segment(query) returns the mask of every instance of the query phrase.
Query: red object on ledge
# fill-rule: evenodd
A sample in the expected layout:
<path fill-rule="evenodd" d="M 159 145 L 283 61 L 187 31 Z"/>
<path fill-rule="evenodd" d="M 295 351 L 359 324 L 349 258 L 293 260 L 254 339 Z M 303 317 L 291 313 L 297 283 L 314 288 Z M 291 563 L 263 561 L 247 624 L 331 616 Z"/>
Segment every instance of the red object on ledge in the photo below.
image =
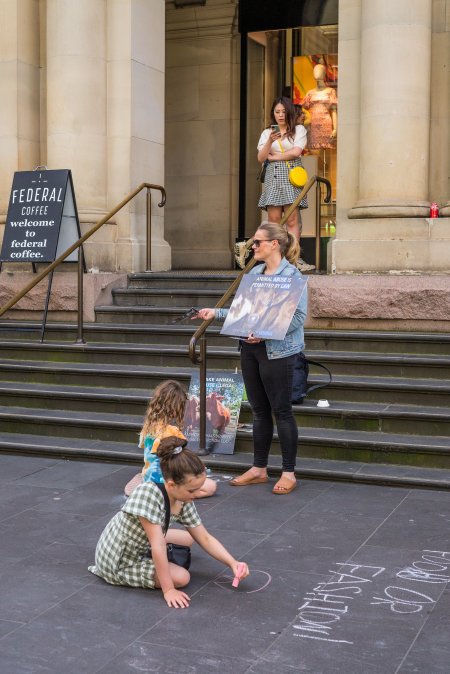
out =
<path fill-rule="evenodd" d="M 437 203 L 433 202 L 430 207 L 430 218 L 435 218 L 439 217 L 439 209 Z"/>

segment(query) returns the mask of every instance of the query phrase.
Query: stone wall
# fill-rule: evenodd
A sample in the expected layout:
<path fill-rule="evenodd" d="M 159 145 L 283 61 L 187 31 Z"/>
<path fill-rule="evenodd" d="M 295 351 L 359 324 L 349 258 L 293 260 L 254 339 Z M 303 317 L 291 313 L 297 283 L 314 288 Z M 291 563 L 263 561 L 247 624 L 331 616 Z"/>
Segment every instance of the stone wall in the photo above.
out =
<path fill-rule="evenodd" d="M 308 276 L 309 308 L 306 324 L 307 328 L 426 331 L 448 332 L 450 328 L 450 275 L 390 274 L 348 274 L 331 276 Z"/>
<path fill-rule="evenodd" d="M 176 9 L 172 2 L 167 2 L 166 19 L 166 185 L 167 192 L 166 221 L 166 236 L 172 248 L 173 267 L 179 269 L 230 268 L 232 262 L 231 243 L 236 233 L 237 165 L 239 142 L 239 52 L 235 21 L 236 3 L 222 0 L 208 0 L 205 6 Z"/>
<path fill-rule="evenodd" d="M 332 248 L 332 270 L 337 273 L 358 272 L 448 272 L 450 241 L 447 221 L 432 223 L 427 220 L 431 201 L 439 202 L 442 216 L 449 215 L 449 167 L 450 3 L 446 0 L 397 0 L 394 4 L 382 0 L 339 0 L 339 123 L 337 209 L 337 232 Z"/>
<path fill-rule="evenodd" d="M 6 0 L 2 4 L 0 28 L 0 74 L 5 92 L 0 123 L 0 145 L 2 160 L 0 171 L 0 223 L 4 223 L 14 171 L 31 170 L 38 165 L 72 169 L 76 197 L 83 233 L 105 215 L 142 182 L 164 185 L 165 0 Z M 140 271 L 145 268 L 146 246 L 146 197 L 145 191 L 121 211 L 86 244 L 87 267 L 107 271 Z M 171 264 L 170 248 L 164 237 L 164 211 L 157 207 L 161 194 L 156 192 L 152 194 L 152 265 L 154 270 L 169 269 Z"/>
<path fill-rule="evenodd" d="M 77 273 L 73 271 L 62 271 L 54 273 L 49 305 L 49 320 L 77 321 Z M 98 305 L 108 305 L 112 304 L 111 290 L 115 288 L 126 286 L 127 278 L 126 274 L 110 273 L 84 274 L 83 313 L 84 321 L 95 321 L 94 307 Z M 1 319 L 23 319 L 37 321 L 42 319 L 48 285 L 48 280 L 44 279 L 36 286 L 11 309 L 3 315 Z M 0 308 L 5 305 L 33 279 L 33 274 L 23 269 L 19 270 L 8 265 L 0 274 Z"/>

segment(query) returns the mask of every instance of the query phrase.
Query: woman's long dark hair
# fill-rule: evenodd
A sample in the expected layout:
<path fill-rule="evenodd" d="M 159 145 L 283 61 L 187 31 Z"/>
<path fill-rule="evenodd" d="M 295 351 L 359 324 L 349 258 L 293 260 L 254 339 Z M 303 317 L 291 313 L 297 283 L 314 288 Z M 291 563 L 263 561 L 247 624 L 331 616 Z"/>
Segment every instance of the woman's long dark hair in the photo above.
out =
<path fill-rule="evenodd" d="M 160 460 L 161 471 L 165 480 L 171 479 L 178 485 L 183 484 L 189 475 L 199 476 L 205 474 L 205 466 L 198 456 L 186 448 L 187 441 L 174 436 L 162 439 L 157 449 L 157 454 Z"/>
<path fill-rule="evenodd" d="M 295 135 L 296 119 L 297 117 L 294 105 L 290 99 L 286 97 L 279 97 L 274 100 L 271 110 L 271 115 L 272 125 L 277 123 L 275 119 L 274 114 L 275 107 L 279 104 L 283 105 L 285 109 L 285 117 L 287 129 L 286 132 L 286 136 L 289 138 L 293 138 Z"/>

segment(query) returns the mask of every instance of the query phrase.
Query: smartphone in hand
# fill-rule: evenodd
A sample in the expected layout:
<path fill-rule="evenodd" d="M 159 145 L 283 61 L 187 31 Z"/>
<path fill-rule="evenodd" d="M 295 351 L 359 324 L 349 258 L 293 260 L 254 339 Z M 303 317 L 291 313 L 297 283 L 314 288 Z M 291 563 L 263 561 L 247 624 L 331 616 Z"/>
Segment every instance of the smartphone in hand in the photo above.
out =
<path fill-rule="evenodd" d="M 277 133 L 281 132 L 280 131 L 280 128 L 278 124 L 272 124 L 271 127 L 271 131 Z"/>

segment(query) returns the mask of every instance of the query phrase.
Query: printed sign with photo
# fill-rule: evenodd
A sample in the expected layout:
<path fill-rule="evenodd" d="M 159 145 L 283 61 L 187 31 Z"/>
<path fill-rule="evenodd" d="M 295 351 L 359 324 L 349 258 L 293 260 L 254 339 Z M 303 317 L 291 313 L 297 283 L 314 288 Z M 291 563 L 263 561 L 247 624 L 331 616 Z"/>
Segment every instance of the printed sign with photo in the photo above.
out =
<path fill-rule="evenodd" d="M 241 373 L 235 373 L 217 371 L 217 372 L 207 374 L 206 383 L 206 448 L 209 453 L 226 454 L 233 454 L 244 385 Z M 184 420 L 184 432 L 188 441 L 188 447 L 192 449 L 199 449 L 200 407 L 200 390 L 199 373 L 194 373 L 191 378 Z"/>
<path fill-rule="evenodd" d="M 241 281 L 220 333 L 234 337 L 245 338 L 251 333 L 256 337 L 263 339 L 272 339 L 281 340 L 285 337 L 295 311 L 302 295 L 306 290 L 307 280 L 296 276 L 255 275 L 245 274 Z"/>

